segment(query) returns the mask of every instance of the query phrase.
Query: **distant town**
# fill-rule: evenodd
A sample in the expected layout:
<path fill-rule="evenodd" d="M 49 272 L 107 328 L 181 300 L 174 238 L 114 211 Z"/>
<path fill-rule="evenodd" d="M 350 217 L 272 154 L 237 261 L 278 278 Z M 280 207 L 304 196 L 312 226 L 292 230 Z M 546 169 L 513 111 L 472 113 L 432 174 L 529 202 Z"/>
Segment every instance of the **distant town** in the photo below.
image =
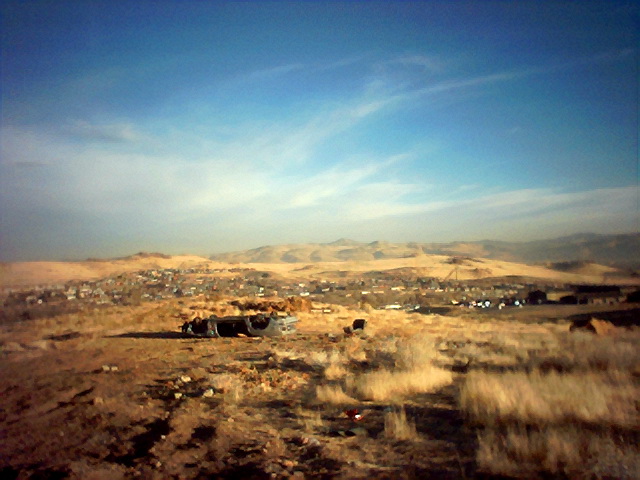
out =
<path fill-rule="evenodd" d="M 115 275 L 94 281 L 70 281 L 65 283 L 26 288 L 7 288 L 0 292 L 0 300 L 3 307 L 0 317 L 1 322 L 18 321 L 115 305 L 130 306 L 176 298 L 203 298 L 212 302 L 227 297 L 305 297 L 318 304 L 317 311 L 330 312 L 330 304 L 365 308 L 430 312 L 431 307 L 456 306 L 463 308 L 499 309 L 551 303 L 574 304 L 614 304 L 626 301 L 638 301 L 637 287 L 621 287 L 613 285 L 573 285 L 513 277 L 461 281 L 449 278 L 443 280 L 394 272 L 370 272 L 356 275 L 344 273 L 344 279 L 298 281 L 282 279 L 269 272 L 239 267 L 223 269 L 196 268 L 182 269 L 153 269 Z"/>

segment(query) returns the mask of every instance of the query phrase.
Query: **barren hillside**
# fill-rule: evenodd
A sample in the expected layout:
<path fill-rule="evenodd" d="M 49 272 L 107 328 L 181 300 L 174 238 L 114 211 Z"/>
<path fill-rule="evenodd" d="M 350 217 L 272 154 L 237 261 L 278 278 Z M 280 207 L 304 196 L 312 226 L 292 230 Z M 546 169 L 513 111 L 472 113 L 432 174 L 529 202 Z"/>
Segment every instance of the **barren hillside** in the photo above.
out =
<path fill-rule="evenodd" d="M 280 247 L 281 251 L 298 259 L 294 262 L 284 262 L 276 260 L 277 255 L 262 255 L 254 262 L 243 263 L 242 267 L 271 273 L 290 279 L 330 279 L 340 277 L 361 275 L 368 272 L 392 271 L 401 269 L 415 276 L 464 280 L 512 276 L 527 277 L 556 282 L 575 283 L 603 283 L 614 281 L 619 284 L 637 284 L 639 280 L 614 268 L 595 264 L 560 264 L 545 266 L 503 261 L 484 258 L 458 257 L 418 253 L 411 246 L 407 247 L 414 254 L 394 257 L 390 252 L 402 252 L 403 247 L 377 245 L 388 253 L 377 259 L 365 254 L 362 247 L 349 247 L 350 252 L 345 254 L 343 246 L 333 245 L 334 254 L 314 255 L 309 249 Z M 209 260 L 203 257 L 188 255 L 170 256 L 158 254 L 138 254 L 129 257 L 109 260 L 91 260 L 80 262 L 20 262 L 3 264 L 0 273 L 0 287 L 61 284 L 73 280 L 95 280 L 116 274 L 153 269 L 187 269 L 191 268 L 230 269 L 240 266 L 236 263 Z M 317 261 L 301 262 L 303 258 L 317 258 Z M 360 249 L 358 254 L 353 255 L 353 248 Z"/>
<path fill-rule="evenodd" d="M 62 283 L 72 280 L 93 280 L 116 274 L 149 269 L 188 268 L 205 267 L 216 268 L 222 264 L 199 256 L 189 255 L 167 256 L 169 255 L 140 253 L 126 258 L 100 260 L 93 259 L 77 262 L 21 262 L 5 263 L 0 266 L 0 286 L 23 286 L 43 284 Z"/>
<path fill-rule="evenodd" d="M 309 278 L 328 279 L 340 276 L 359 275 L 368 272 L 404 269 L 406 274 L 409 269 L 416 276 L 437 278 L 441 280 L 445 278 L 455 278 L 462 280 L 514 276 L 542 279 L 549 281 L 571 283 L 602 283 L 607 281 L 609 275 L 620 272 L 614 268 L 592 264 L 576 271 L 561 271 L 542 266 L 496 260 L 477 258 L 422 254 L 412 257 L 375 260 L 332 262 L 321 262 L 305 264 L 275 263 L 248 263 L 247 266 L 276 273 L 287 278 Z M 635 284 L 639 281 L 632 277 L 619 275 L 615 278 L 617 283 Z"/>
<path fill-rule="evenodd" d="M 409 257 L 422 254 L 469 256 L 524 263 L 540 263 L 578 261 L 603 264 L 610 266 L 633 268 L 640 266 L 640 234 L 601 235 L 591 234 L 579 234 L 555 239 L 524 242 L 509 242 L 488 240 L 468 242 L 434 243 L 392 243 L 378 241 L 367 243 L 346 239 L 341 239 L 332 243 L 267 246 L 245 251 L 227 253 L 211 256 L 215 260 L 229 262 L 252 263 L 271 263 L 280 262 L 289 263 L 354 260 L 359 261 Z"/>

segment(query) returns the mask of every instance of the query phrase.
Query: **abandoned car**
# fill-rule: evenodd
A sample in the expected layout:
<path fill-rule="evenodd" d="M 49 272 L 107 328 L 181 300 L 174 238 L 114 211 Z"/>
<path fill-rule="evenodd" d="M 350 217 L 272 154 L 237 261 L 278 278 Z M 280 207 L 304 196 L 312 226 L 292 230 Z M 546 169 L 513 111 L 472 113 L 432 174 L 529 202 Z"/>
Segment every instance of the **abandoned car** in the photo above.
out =
<path fill-rule="evenodd" d="M 296 332 L 295 324 L 298 320 L 297 318 L 289 315 L 283 316 L 275 314 L 268 315 L 262 314 L 245 316 L 234 316 L 220 317 L 213 315 L 204 319 L 197 318 L 189 322 L 185 322 L 181 328 L 183 333 L 192 335 L 215 338 L 222 337 L 233 337 L 242 336 L 259 337 L 264 336 L 269 337 L 287 335 Z"/>

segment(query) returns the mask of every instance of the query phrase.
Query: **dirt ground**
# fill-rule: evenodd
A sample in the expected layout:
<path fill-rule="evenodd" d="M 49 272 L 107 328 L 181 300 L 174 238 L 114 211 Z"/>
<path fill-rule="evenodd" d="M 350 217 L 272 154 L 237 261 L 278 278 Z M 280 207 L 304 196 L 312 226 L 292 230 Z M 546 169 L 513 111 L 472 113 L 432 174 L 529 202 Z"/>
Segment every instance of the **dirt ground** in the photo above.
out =
<path fill-rule="evenodd" d="M 131 478 L 165 479 L 254 478 L 476 478 L 483 475 L 476 468 L 477 432 L 468 425 L 458 406 L 459 386 L 471 365 L 467 358 L 478 357 L 478 363 L 509 361 L 510 352 L 529 346 L 506 339 L 545 345 L 540 341 L 567 329 L 568 323 L 557 318 L 544 324 L 537 316 L 529 323 L 520 310 L 517 318 L 489 319 L 484 315 L 443 316 L 401 312 L 365 312 L 340 309 L 329 315 L 299 313 L 298 334 L 277 338 L 228 338 L 210 339 L 185 337 L 178 331 L 180 310 L 189 306 L 174 300 L 135 307 L 115 307 L 79 315 L 65 315 L 2 326 L 0 332 L 0 478 L 106 479 Z M 327 382 L 326 358 L 336 351 L 349 358 L 347 376 L 376 367 L 391 340 L 416 335 L 433 340 L 453 374 L 453 382 L 432 392 L 412 395 L 397 401 L 317 401 L 317 386 Z M 416 434 L 406 440 L 387 435 L 385 415 L 402 407 L 415 426 Z M 341 329 L 360 315 L 369 321 L 365 336 L 347 336 Z M 356 422 L 344 412 L 358 408 L 363 418 Z"/>

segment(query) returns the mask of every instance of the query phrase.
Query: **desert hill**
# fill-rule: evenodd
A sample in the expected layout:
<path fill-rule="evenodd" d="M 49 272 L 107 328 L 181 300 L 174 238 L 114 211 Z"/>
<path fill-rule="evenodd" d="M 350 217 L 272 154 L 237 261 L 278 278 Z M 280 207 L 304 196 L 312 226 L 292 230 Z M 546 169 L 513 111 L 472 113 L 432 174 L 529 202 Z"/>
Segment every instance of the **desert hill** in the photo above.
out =
<path fill-rule="evenodd" d="M 511 242 L 488 240 L 468 242 L 434 243 L 393 243 L 378 241 L 367 243 L 346 239 L 324 244 L 309 244 L 266 246 L 250 250 L 213 255 L 211 259 L 224 262 L 253 263 L 275 263 L 279 262 L 292 263 L 359 261 L 414 257 L 424 254 L 479 257 L 490 259 L 525 263 L 544 264 L 552 262 L 569 262 L 576 261 L 600 264 L 622 268 L 640 268 L 640 234 L 599 235 L 595 234 L 578 234 L 554 239 L 525 242 Z"/>
<path fill-rule="evenodd" d="M 344 260 L 335 260 L 341 252 L 334 256 L 326 255 L 321 258 L 328 258 L 334 261 L 318 261 L 306 263 L 279 261 L 271 263 L 261 262 L 244 264 L 217 262 L 198 256 L 182 255 L 176 256 L 140 255 L 110 260 L 90 260 L 82 262 L 19 262 L 0 265 L 0 287 L 18 287 L 59 284 L 72 280 L 95 280 L 122 273 L 153 269 L 208 269 L 227 270 L 240 267 L 266 272 L 283 279 L 305 281 L 312 279 L 320 280 L 362 276 L 369 273 L 437 278 L 441 279 L 476 280 L 487 278 L 519 277 L 566 283 L 601 283 L 611 281 L 621 284 L 637 284 L 638 280 L 612 267 L 588 263 L 550 265 L 546 266 L 479 258 L 438 255 L 419 253 L 398 257 L 371 259 L 364 254 L 365 250 L 361 249 L 355 260 L 348 259 L 350 255 L 342 254 Z M 305 258 L 303 249 L 297 248 L 294 253 L 301 259 Z M 258 257 L 264 260 L 274 256 L 272 251 L 270 256 L 265 255 Z"/>
<path fill-rule="evenodd" d="M 92 259 L 76 262 L 21 262 L 0 264 L 0 288 L 62 283 L 72 280 L 95 280 L 116 274 L 150 269 L 191 268 L 228 269 L 240 264 L 248 268 L 265 271 L 291 279 L 328 278 L 379 271 L 403 270 L 417 276 L 427 276 L 441 279 L 454 277 L 463 280 L 511 276 L 529 277 L 569 283 L 590 282 L 637 283 L 637 278 L 630 277 L 628 267 L 640 264 L 637 253 L 640 249 L 640 234 L 600 235 L 585 234 L 550 240 L 520 243 L 489 241 L 480 242 L 428 243 L 394 243 L 379 241 L 367 243 L 344 239 L 329 243 L 267 246 L 245 251 L 220 254 L 209 258 L 193 255 L 171 255 L 141 252 L 131 256 L 112 259 Z"/>
<path fill-rule="evenodd" d="M 220 264 L 203 257 L 192 255 L 182 255 L 172 256 L 156 253 L 152 254 L 141 252 L 131 256 L 113 259 L 89 259 L 85 261 L 71 262 L 50 262 L 46 261 L 5 263 L 0 265 L 0 286 L 24 286 L 42 284 L 62 283 L 72 280 L 94 280 L 116 274 L 150 269 L 187 268 L 215 268 Z"/>
<path fill-rule="evenodd" d="M 468 257 L 456 257 L 428 254 L 423 254 L 399 258 L 383 258 L 376 260 L 353 260 L 309 263 L 305 264 L 280 262 L 276 263 L 250 263 L 245 265 L 258 270 L 269 271 L 283 278 L 296 279 L 330 279 L 361 276 L 368 273 L 380 274 L 382 272 L 392 275 L 396 273 L 412 277 L 431 277 L 439 279 L 477 280 L 485 278 L 495 278 L 516 277 L 564 283 L 601 283 L 614 282 L 620 284 L 637 284 L 638 280 L 615 268 L 591 263 L 578 268 L 561 271 L 542 265 L 530 265 L 523 263 Z"/>

